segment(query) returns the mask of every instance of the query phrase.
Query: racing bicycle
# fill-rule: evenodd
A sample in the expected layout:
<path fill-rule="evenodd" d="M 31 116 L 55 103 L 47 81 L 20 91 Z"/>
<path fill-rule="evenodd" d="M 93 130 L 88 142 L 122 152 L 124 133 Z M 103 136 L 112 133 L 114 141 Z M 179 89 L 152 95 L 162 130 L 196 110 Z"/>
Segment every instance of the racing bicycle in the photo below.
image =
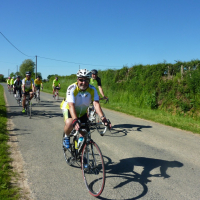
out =
<path fill-rule="evenodd" d="M 36 92 L 35 96 L 36 95 L 35 97 L 37 102 L 40 103 L 40 90 L 38 89 L 37 88 Z"/>
<path fill-rule="evenodd" d="M 97 123 L 96 128 L 100 135 L 104 135 L 106 130 L 105 129 L 98 114 L 97 114 L 93 104 L 92 102 L 88 108 L 88 117 L 91 122 L 95 122 Z M 99 98 L 99 100 L 105 100 L 104 102 L 105 104 L 109 102 L 109 98 Z M 105 114 L 102 110 L 104 117 L 105 115 Z"/>
<path fill-rule="evenodd" d="M 89 131 L 96 128 L 93 128 L 99 124 L 95 123 L 88 120 L 88 122 L 86 123 L 81 123 L 81 128 L 79 131 L 73 130 L 70 134 L 70 148 L 67 149 L 63 146 L 64 156 L 66 161 L 69 166 L 73 165 L 77 163 L 80 167 L 81 166 L 83 178 L 86 186 L 89 192 L 92 196 L 97 197 L 102 193 L 105 185 L 105 168 L 103 156 L 101 151 L 99 147 L 91 138 L 91 133 L 93 132 Z M 79 135 L 80 131 L 83 136 L 84 134 L 84 139 L 82 143 L 78 146 L 77 147 Z M 108 126 L 104 126 L 105 131 L 106 133 L 107 127 Z M 65 135 L 63 132 L 63 138 L 64 140 Z M 62 144 L 63 144 L 63 140 L 62 140 Z M 100 135 L 103 136 L 103 134 Z"/>
<path fill-rule="evenodd" d="M 16 98 L 17 102 L 19 105 L 20 107 L 21 102 L 20 93 L 19 95 L 19 90 L 16 90 L 16 95 L 15 100 Z"/>

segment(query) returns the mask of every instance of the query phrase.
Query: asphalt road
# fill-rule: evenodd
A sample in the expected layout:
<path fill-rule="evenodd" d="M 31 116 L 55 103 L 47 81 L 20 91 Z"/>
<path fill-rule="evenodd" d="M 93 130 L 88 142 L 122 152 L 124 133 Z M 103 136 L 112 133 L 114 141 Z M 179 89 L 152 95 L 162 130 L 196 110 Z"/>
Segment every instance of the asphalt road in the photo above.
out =
<path fill-rule="evenodd" d="M 103 138 L 96 132 L 93 133 L 92 137 L 102 150 L 106 166 L 106 181 L 105 188 L 100 198 L 105 200 L 116 199 L 156 199 L 161 200 L 165 199 L 176 200 L 200 199 L 200 161 L 199 157 L 200 149 L 200 136 L 195 134 L 141 119 L 117 112 L 104 109 L 105 114 L 111 120 L 113 127 L 113 131 L 107 132 Z M 88 199 L 96 199 L 88 193 L 83 180 L 80 167 L 71 167 L 67 165 L 64 159 L 61 143 L 64 123 L 61 111 L 59 107 L 61 100 L 57 102 L 52 99 L 52 95 L 41 92 L 41 103 L 37 104 L 33 98 L 32 119 L 21 113 L 22 108 L 18 106 L 16 100 L 8 92 L 5 85 L 3 83 L 8 104 L 8 115 L 14 125 L 11 132 L 17 136 L 17 142 L 24 161 L 24 167 L 27 173 L 28 184 L 32 192 L 32 199 L 41 200 Z"/>

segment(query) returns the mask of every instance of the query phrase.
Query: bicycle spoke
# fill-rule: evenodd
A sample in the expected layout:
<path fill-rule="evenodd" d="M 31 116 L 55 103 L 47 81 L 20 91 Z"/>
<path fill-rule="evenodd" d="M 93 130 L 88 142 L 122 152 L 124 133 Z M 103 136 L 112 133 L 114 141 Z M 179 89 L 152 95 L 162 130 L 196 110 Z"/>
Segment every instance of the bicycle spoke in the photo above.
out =
<path fill-rule="evenodd" d="M 102 192 L 104 188 L 105 182 L 105 170 L 103 157 L 101 152 L 97 144 L 92 141 L 92 143 L 88 145 L 85 145 L 82 152 L 82 170 L 83 176 L 86 186 L 88 189 L 90 194 L 96 197 L 100 195 Z"/>

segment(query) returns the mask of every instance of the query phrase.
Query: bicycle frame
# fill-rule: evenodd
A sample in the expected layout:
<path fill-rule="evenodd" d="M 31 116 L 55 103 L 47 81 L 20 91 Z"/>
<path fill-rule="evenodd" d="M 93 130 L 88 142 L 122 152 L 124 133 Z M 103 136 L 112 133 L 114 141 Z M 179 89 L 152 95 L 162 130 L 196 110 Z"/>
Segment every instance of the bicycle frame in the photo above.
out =
<path fill-rule="evenodd" d="M 73 130 L 70 134 L 70 137 L 72 137 L 72 141 L 73 141 L 70 152 L 72 156 L 75 160 L 75 162 L 77 162 L 80 155 L 85 144 L 88 145 L 93 141 L 91 138 L 91 132 L 86 130 L 85 128 L 82 128 L 78 131 Z M 82 135 L 83 133 L 84 135 L 84 140 L 80 147 L 79 146 L 77 150 L 76 148 L 75 141 L 76 143 L 79 137 L 80 131 Z M 81 123 L 81 126 L 83 126 L 96 127 L 98 125 L 102 125 L 102 122 L 98 123 L 94 123 L 89 121 L 88 123 Z M 107 130 L 107 126 L 105 126 L 105 130 L 104 132 L 108 131 Z M 102 136 L 101 133 L 100 135 Z"/>
<path fill-rule="evenodd" d="M 98 123 L 93 123 L 89 121 L 86 123 L 81 123 L 82 128 L 78 131 L 72 130 L 70 137 L 73 138 L 72 144 L 70 141 L 71 147 L 67 149 L 63 146 L 64 153 L 65 159 L 68 165 L 72 165 L 76 162 L 80 167 L 79 162 L 81 162 L 81 167 L 84 181 L 86 186 L 88 190 L 91 195 L 96 197 L 100 195 L 103 191 L 105 183 L 105 166 L 103 158 L 103 156 L 100 149 L 96 143 L 91 139 L 91 133 L 89 129 L 90 128 L 98 125 Z M 82 143 L 81 143 L 79 147 L 76 146 L 78 138 L 80 133 L 84 135 L 84 139 Z M 64 132 L 63 137 L 64 138 L 65 137 L 65 133 Z M 107 131 L 107 127 L 105 127 L 106 129 Z"/>

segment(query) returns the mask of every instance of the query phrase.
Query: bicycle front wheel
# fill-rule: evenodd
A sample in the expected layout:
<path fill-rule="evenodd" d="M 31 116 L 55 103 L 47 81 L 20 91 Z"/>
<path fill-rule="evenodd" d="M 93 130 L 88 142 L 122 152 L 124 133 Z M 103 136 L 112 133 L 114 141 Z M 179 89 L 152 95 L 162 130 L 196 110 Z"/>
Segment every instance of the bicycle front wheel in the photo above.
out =
<path fill-rule="evenodd" d="M 88 190 L 91 195 L 96 197 L 100 195 L 103 191 L 105 184 L 105 169 L 103 157 L 100 149 L 97 144 L 93 141 L 90 141 L 90 144 L 85 144 L 83 148 L 82 155 L 81 164 L 82 168 L 82 172 L 85 184 Z"/>

